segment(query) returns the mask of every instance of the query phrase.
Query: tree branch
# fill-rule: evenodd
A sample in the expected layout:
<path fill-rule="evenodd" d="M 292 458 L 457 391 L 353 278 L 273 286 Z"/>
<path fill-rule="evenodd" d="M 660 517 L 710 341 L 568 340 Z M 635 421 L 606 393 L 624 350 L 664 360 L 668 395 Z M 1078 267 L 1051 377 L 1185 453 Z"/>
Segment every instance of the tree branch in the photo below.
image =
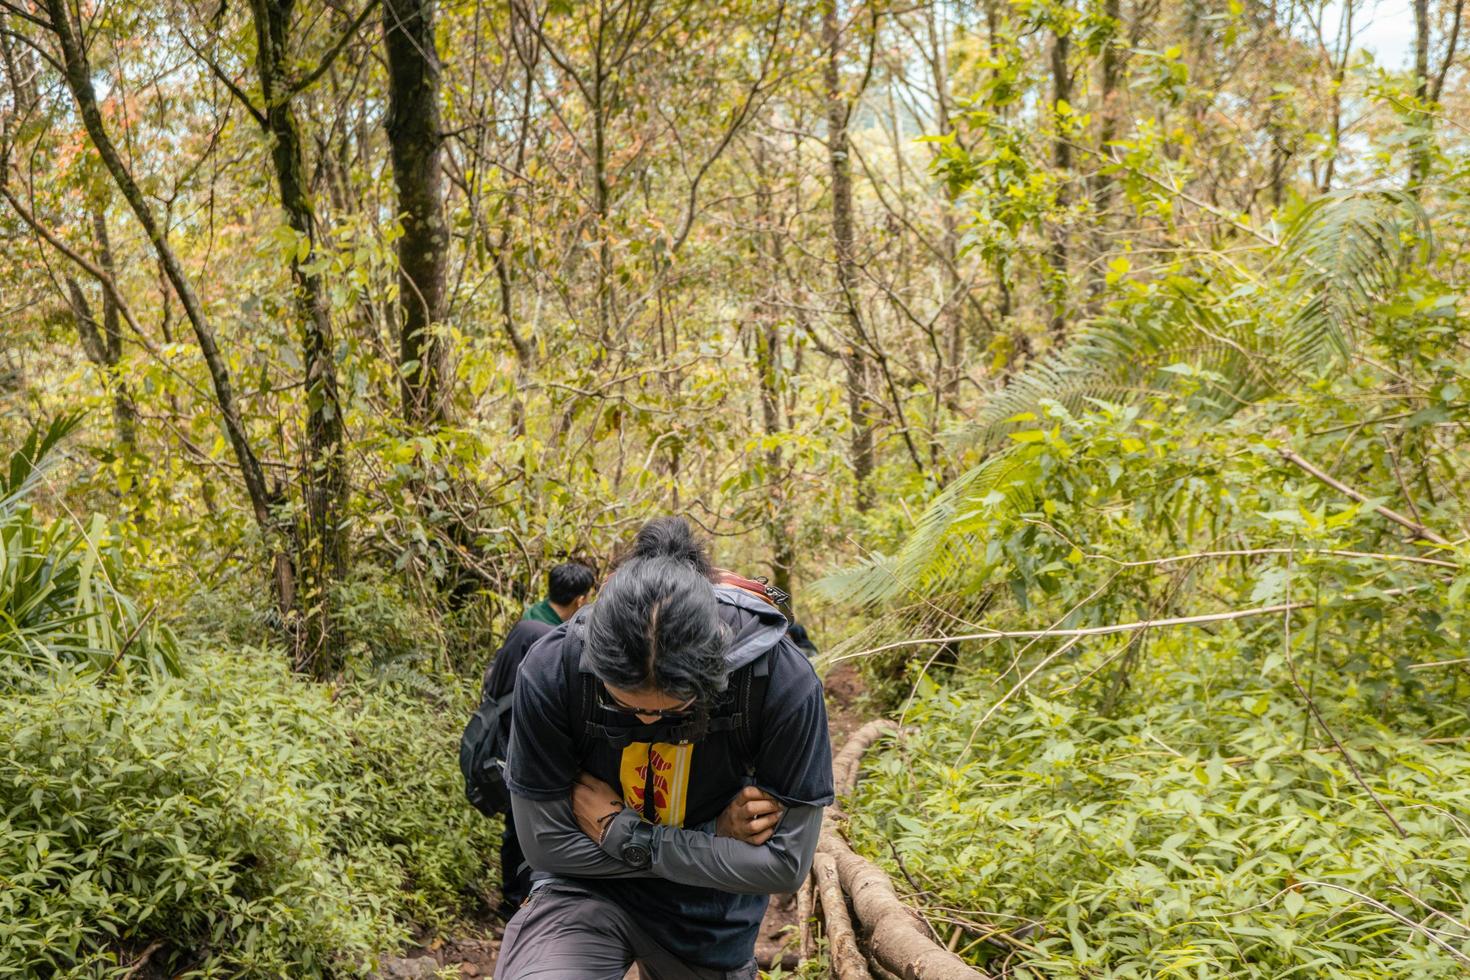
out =
<path fill-rule="evenodd" d="M 180 35 L 186 47 L 204 62 L 211 72 L 227 89 L 236 100 L 240 103 L 262 128 L 266 128 L 268 124 L 266 117 L 262 111 L 256 107 L 244 92 L 223 70 L 215 60 L 194 44 L 184 32 L 180 31 Z"/>
<path fill-rule="evenodd" d="M 1278 451 L 1281 457 L 1320 481 L 1338 490 L 1357 502 L 1364 504 L 1369 502 L 1366 496 L 1331 476 L 1292 450 L 1283 448 Z M 1450 545 L 1449 541 L 1434 531 L 1382 505 L 1371 508 L 1389 520 L 1414 532 L 1417 537 L 1441 545 Z"/>
<path fill-rule="evenodd" d="M 837 657 L 834 663 L 900 648 L 967 641 L 1013 638 L 1082 638 L 1166 627 L 1196 625 L 1272 615 L 1314 607 L 1316 602 L 1292 602 L 1263 607 L 1184 617 L 1177 617 L 1073 629 L 1017 630 L 988 630 L 974 633 L 903 640 Z M 1340 602 L 1359 602 L 1384 597 L 1398 597 L 1411 592 L 1410 588 L 1380 590 L 1372 595 L 1343 597 Z"/>
<path fill-rule="evenodd" d="M 323 57 L 322 61 L 311 72 L 288 87 L 286 98 L 299 94 L 321 77 L 331 66 L 335 60 L 350 42 L 355 38 L 368 17 L 381 0 L 367 0 L 362 10 Z"/>

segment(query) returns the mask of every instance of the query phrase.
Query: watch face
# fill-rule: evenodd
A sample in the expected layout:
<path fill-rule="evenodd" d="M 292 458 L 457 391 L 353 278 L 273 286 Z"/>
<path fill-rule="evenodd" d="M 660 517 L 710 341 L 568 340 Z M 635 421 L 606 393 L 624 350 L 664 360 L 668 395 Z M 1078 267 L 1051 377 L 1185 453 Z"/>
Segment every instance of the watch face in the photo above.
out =
<path fill-rule="evenodd" d="M 640 868 L 647 865 L 651 857 L 649 849 L 643 845 L 635 844 L 629 844 L 623 848 L 622 855 L 625 862 L 631 866 Z"/>

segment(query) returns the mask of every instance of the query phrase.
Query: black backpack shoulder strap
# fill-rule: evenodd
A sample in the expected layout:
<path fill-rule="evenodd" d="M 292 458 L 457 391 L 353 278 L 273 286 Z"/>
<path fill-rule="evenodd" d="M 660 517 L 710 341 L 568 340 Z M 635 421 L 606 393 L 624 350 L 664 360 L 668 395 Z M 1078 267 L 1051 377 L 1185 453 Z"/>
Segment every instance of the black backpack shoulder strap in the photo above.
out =
<path fill-rule="evenodd" d="M 780 645 L 779 641 L 750 664 L 737 688 L 737 740 L 748 771 L 752 775 L 761 744 L 762 725 L 764 706 L 770 680 L 771 663 Z"/>
<path fill-rule="evenodd" d="M 582 656 L 585 632 L 585 624 L 580 611 L 568 621 L 563 642 L 562 658 L 566 689 L 569 700 L 569 717 L 572 723 L 573 743 L 579 754 L 584 754 L 587 743 L 586 733 L 597 704 L 596 678 L 590 671 L 583 669 Z"/>

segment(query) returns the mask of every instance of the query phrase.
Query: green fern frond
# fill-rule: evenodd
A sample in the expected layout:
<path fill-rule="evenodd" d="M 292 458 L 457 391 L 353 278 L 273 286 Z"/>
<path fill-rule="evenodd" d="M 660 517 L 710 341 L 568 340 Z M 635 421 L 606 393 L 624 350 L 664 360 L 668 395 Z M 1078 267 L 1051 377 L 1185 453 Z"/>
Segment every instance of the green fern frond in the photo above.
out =
<path fill-rule="evenodd" d="M 901 550 L 894 557 L 878 556 L 856 567 L 826 577 L 816 585 L 821 593 L 866 604 L 887 600 L 916 590 L 925 595 L 943 589 L 943 584 L 963 572 L 972 570 L 979 559 L 975 548 L 979 541 L 970 533 L 954 533 L 983 519 L 991 507 L 1027 511 L 1033 504 L 1031 485 L 1034 452 L 1022 447 L 996 453 L 958 477 L 927 507 Z"/>
<path fill-rule="evenodd" d="M 1278 346 L 1287 362 L 1305 369 L 1319 369 L 1334 356 L 1347 359 L 1357 347 L 1357 328 L 1397 287 L 1406 262 L 1428 258 L 1434 246 L 1430 218 L 1417 201 L 1404 192 L 1329 194 L 1306 205 L 1286 229 L 1280 254 L 1266 272 L 1280 277 L 1276 295 L 1307 297 L 1285 329 Z"/>
<path fill-rule="evenodd" d="M 964 441 L 989 448 L 1000 444 L 1007 433 L 1018 428 L 1015 417 L 1037 412 L 1043 401 L 1055 401 L 1074 414 L 1094 402 L 1135 403 L 1145 396 L 1173 388 L 1178 379 L 1166 370 L 1181 362 L 1203 368 L 1204 387 L 1198 392 L 1199 409 L 1211 415 L 1228 414 L 1240 406 L 1238 391 L 1242 380 L 1259 384 L 1242 342 L 1202 300 L 1212 298 L 1207 293 L 1192 295 L 1180 291 L 1160 306 L 1133 320 L 1109 319 L 1089 325 L 1066 347 L 1049 354 L 1014 377 L 1007 386 L 994 394 L 975 416 Z"/>

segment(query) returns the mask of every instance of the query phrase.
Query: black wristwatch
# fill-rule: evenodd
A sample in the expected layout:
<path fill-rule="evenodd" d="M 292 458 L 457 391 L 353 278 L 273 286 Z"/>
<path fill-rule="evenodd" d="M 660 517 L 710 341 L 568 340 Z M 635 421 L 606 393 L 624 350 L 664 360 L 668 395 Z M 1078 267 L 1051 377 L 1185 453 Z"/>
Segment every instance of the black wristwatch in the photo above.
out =
<path fill-rule="evenodd" d="M 633 868 L 641 870 L 650 867 L 653 859 L 653 825 L 640 820 L 632 828 L 627 840 L 622 845 L 620 856 L 623 862 Z"/>

